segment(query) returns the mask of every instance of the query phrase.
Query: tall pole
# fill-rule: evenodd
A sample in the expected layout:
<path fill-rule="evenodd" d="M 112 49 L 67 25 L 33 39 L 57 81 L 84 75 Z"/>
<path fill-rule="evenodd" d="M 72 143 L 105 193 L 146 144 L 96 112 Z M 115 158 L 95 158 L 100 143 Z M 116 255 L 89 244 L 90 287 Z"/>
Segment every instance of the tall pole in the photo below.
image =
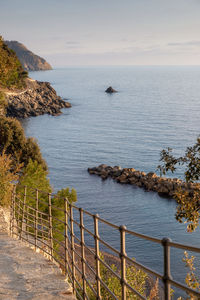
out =
<path fill-rule="evenodd" d="M 51 193 L 49 193 L 48 196 L 48 200 L 49 216 L 49 231 L 50 247 L 50 253 L 52 259 L 53 256 L 53 232 L 52 217 L 52 206 L 51 197 Z"/>
<path fill-rule="evenodd" d="M 99 238 L 98 221 L 98 214 L 94 215 L 94 230 L 95 236 L 94 234 L 95 244 L 95 252 L 96 270 L 96 279 L 97 295 L 97 299 L 100 300 L 101 298 L 101 292 L 100 275 L 100 263 L 99 259 L 100 257 L 99 242 Z"/>
<path fill-rule="evenodd" d="M 68 199 L 66 198 L 64 199 L 65 203 L 65 213 L 64 211 L 65 215 L 65 274 L 67 275 L 69 271 L 68 264 L 69 264 L 68 255 L 68 250 L 69 252 L 68 245 L 68 214 L 67 216 L 68 212 Z"/>
<path fill-rule="evenodd" d="M 75 292 L 75 275 L 76 277 L 75 272 L 75 261 L 74 244 L 74 234 L 73 213 L 73 208 L 71 204 L 69 205 L 70 207 L 70 223 L 71 231 L 70 229 L 71 241 L 71 249 L 72 265 L 72 282 L 73 292 Z"/>
<path fill-rule="evenodd" d="M 122 296 L 122 300 L 126 300 L 126 261 L 125 257 L 126 253 L 125 248 L 125 234 L 126 226 L 123 225 L 119 227 L 120 233 L 120 249 L 121 267 L 121 280 Z"/>
<path fill-rule="evenodd" d="M 168 238 L 164 238 L 163 237 L 162 242 L 164 253 L 164 274 L 163 278 L 164 286 L 164 290 L 165 300 L 170 300 L 171 298 L 170 291 L 171 293 L 171 286 L 169 280 L 171 279 L 170 262 L 170 249 L 169 242 L 171 242 L 172 241 Z"/>
<path fill-rule="evenodd" d="M 86 296 L 86 285 L 85 274 L 86 276 L 85 269 L 86 269 L 85 262 L 85 254 L 84 237 L 84 231 L 83 214 L 83 209 L 81 208 L 79 209 L 80 217 L 80 228 L 81 244 L 81 249 L 82 271 L 82 275 L 83 291 L 83 298 L 84 300 L 87 299 Z"/>
<path fill-rule="evenodd" d="M 39 200 L 38 193 L 38 189 L 36 189 L 36 203 L 35 210 L 36 208 L 35 213 L 35 250 L 37 249 L 37 245 L 38 231 L 38 214 Z"/>
<path fill-rule="evenodd" d="M 25 206 L 27 194 L 27 186 L 24 186 L 24 195 L 23 202 L 22 213 L 21 226 L 20 235 L 20 239 L 22 239 L 23 230 L 24 216 L 25 210 Z"/>

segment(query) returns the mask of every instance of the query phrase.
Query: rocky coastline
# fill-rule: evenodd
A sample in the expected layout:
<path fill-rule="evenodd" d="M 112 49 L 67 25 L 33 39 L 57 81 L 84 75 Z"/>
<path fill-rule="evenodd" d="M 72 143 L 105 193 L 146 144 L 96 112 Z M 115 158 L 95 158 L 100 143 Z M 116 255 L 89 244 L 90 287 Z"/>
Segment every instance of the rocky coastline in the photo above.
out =
<path fill-rule="evenodd" d="M 54 116 L 61 115 L 61 108 L 67 108 L 72 107 L 70 103 L 63 100 L 58 96 L 56 92 L 48 82 L 41 82 L 28 78 L 26 84 L 26 88 L 21 91 L 7 91 L 5 92 L 8 105 L 7 108 L 7 116 L 12 117 L 21 118 L 25 118 L 33 116 L 36 116 L 44 114 L 49 114 Z"/>
<path fill-rule="evenodd" d="M 154 191 L 163 196 L 168 197 L 174 197 L 176 191 L 180 188 L 185 191 L 188 191 L 191 195 L 195 190 L 199 189 L 199 185 L 195 183 L 187 183 L 179 179 L 175 178 L 171 178 L 161 177 L 152 172 L 147 173 L 136 170 L 133 168 L 122 168 L 118 166 L 111 167 L 101 163 L 98 167 L 88 168 L 88 172 L 91 174 L 98 175 L 104 180 L 110 177 L 117 182 L 123 184 L 128 184 L 137 186 L 143 188 L 148 191 Z"/>

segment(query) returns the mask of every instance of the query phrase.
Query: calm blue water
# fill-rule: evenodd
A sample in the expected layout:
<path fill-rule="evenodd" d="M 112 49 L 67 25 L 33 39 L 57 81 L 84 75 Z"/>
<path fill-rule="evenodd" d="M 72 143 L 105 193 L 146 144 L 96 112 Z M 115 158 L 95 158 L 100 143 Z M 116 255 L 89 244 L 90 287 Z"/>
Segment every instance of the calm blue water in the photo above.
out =
<path fill-rule="evenodd" d="M 99 178 L 88 174 L 87 168 L 103 163 L 111 165 L 119 165 L 123 167 L 131 167 L 148 172 L 155 171 L 159 161 L 159 154 L 162 149 L 169 146 L 175 149 L 175 154 L 182 154 L 186 146 L 193 144 L 200 132 L 199 114 L 200 110 L 200 67 L 93 67 L 89 68 L 69 68 L 43 72 L 30 72 L 31 77 L 39 80 L 51 82 L 58 94 L 72 103 L 72 108 L 63 110 L 63 115 L 56 117 L 46 115 L 35 118 L 29 118 L 23 122 L 27 135 L 37 137 L 43 154 L 49 166 L 49 176 L 55 190 L 68 186 L 76 188 L 78 195 L 78 205 L 106 219 L 119 225 L 124 224 L 131 230 L 161 238 L 167 236 L 176 241 L 200 246 L 199 231 L 191 234 L 186 232 L 186 225 L 177 223 L 174 217 L 176 206 L 173 200 L 162 198 L 155 193 L 145 191 L 137 187 L 120 185 L 111 180 L 103 181 Z M 137 239 L 128 239 L 127 252 L 141 262 L 157 270 L 162 272 L 161 261 L 162 247 L 149 243 L 143 243 Z M 181 259 L 183 251 L 172 251 L 172 274 L 183 281 L 185 271 Z M 110 231 L 106 231 L 106 239 L 111 241 L 113 245 L 118 245 L 118 237 Z M 120 92 L 109 96 L 103 92 L 110 84 Z"/>

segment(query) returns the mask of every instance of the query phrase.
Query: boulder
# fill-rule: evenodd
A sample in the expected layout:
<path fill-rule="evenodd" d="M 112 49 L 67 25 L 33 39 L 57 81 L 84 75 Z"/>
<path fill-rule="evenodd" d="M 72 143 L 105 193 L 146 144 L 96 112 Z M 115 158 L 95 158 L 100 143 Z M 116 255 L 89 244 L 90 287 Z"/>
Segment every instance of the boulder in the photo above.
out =
<path fill-rule="evenodd" d="M 91 174 L 97 174 L 96 168 L 88 168 L 88 172 Z"/>
<path fill-rule="evenodd" d="M 121 170 L 111 170 L 110 172 L 110 176 L 114 178 L 117 177 L 121 176 L 122 172 Z"/>
<path fill-rule="evenodd" d="M 150 172 L 146 174 L 147 177 L 152 178 L 157 178 L 158 177 L 155 173 L 151 172 Z"/>
<path fill-rule="evenodd" d="M 134 177 L 130 177 L 132 178 L 129 178 L 129 183 L 133 185 L 135 185 L 138 181 L 138 179 Z"/>
<path fill-rule="evenodd" d="M 167 187 L 165 186 L 159 186 L 161 187 L 157 189 L 157 192 L 161 195 L 169 195 L 169 191 Z"/>
<path fill-rule="evenodd" d="M 108 178 L 108 171 L 107 173 L 104 169 L 101 173 L 101 175 L 100 175 L 103 180 L 104 178 L 104 180 Z"/>
<path fill-rule="evenodd" d="M 127 176 L 126 175 L 122 175 L 116 178 L 117 183 L 118 182 L 124 184 L 128 183 Z"/>
<path fill-rule="evenodd" d="M 111 87 L 109 87 L 104 91 L 107 93 L 116 93 L 117 91 L 110 86 Z"/>
<path fill-rule="evenodd" d="M 98 166 L 98 169 L 101 170 L 106 169 L 108 166 L 106 164 L 102 164 Z"/>
<path fill-rule="evenodd" d="M 132 177 L 133 176 L 139 179 L 140 177 L 141 179 L 141 172 L 140 171 L 136 171 L 132 173 Z"/>

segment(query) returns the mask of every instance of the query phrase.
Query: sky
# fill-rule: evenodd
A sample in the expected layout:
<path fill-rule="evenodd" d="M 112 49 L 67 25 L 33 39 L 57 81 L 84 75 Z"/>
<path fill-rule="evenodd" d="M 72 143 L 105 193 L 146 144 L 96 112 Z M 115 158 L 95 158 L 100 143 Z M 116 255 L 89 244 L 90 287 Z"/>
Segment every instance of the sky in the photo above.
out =
<path fill-rule="evenodd" d="M 43 57 L 55 67 L 90 65 L 200 65 L 200 0 L 84 0 L 0 0 L 0 34 L 6 40 L 16 40 L 22 43 L 33 52 Z"/>

